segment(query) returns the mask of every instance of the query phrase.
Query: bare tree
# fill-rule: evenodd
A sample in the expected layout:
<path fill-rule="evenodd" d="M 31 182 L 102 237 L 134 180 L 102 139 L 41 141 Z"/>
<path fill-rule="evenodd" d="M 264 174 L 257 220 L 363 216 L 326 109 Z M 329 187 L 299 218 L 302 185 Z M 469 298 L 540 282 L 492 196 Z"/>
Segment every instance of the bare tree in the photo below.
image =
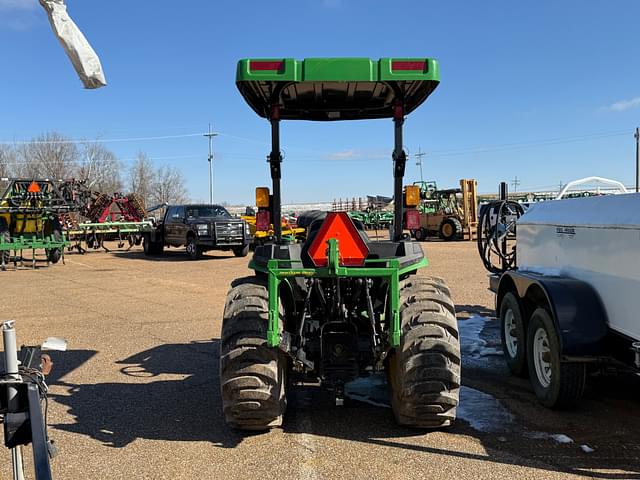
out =
<path fill-rule="evenodd" d="M 188 201 L 188 195 L 185 180 L 181 172 L 177 169 L 173 167 L 162 166 L 157 171 L 155 175 L 155 179 L 151 196 L 152 201 L 156 204 L 167 203 L 184 203 Z"/>
<path fill-rule="evenodd" d="M 120 191 L 123 186 L 120 173 L 121 165 L 116 156 L 102 144 L 91 142 L 83 144 L 80 160 L 74 176 L 80 180 L 85 181 L 88 188 L 110 194 Z"/>
<path fill-rule="evenodd" d="M 78 149 L 73 141 L 56 132 L 49 132 L 36 138 L 29 143 L 24 145 L 18 150 L 19 168 L 16 172 L 21 176 L 28 177 L 41 177 L 53 179 L 63 179 L 73 172 L 76 163 L 78 159 Z"/>
<path fill-rule="evenodd" d="M 136 193 L 143 199 L 145 206 L 151 206 L 151 194 L 154 184 L 155 176 L 152 163 L 148 156 L 143 152 L 139 152 L 136 159 L 130 169 L 129 187 L 132 193 Z"/>
<path fill-rule="evenodd" d="M 14 149 L 10 146 L 6 145 L 0 145 L 0 178 L 8 177 L 11 176 L 16 167 L 16 153 Z"/>

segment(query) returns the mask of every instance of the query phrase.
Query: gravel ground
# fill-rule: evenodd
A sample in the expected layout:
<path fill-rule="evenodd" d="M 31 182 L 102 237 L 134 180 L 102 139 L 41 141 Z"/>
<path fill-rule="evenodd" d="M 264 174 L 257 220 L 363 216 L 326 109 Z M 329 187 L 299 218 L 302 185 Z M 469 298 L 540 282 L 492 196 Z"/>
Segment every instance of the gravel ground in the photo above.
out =
<path fill-rule="evenodd" d="M 591 475 L 600 478 L 640 478 L 640 415 L 638 403 L 640 388 L 634 379 L 607 376 L 592 382 L 583 405 L 574 412 L 551 412 L 538 406 L 527 381 L 510 377 L 498 352 L 499 342 L 495 320 L 480 321 L 480 340 L 489 354 L 469 354 L 463 370 L 465 417 L 448 430 L 423 433 L 396 427 L 389 409 L 354 402 L 339 408 L 313 386 L 295 389 L 290 396 L 290 405 L 284 428 L 258 435 L 243 435 L 228 429 L 222 421 L 217 362 L 222 312 L 228 285 L 235 278 L 248 274 L 247 260 L 212 251 L 199 262 L 187 261 L 183 253 L 173 250 L 161 258 L 147 259 L 138 251 L 68 255 L 64 266 L 0 273 L 3 289 L 3 319 L 15 319 L 20 343 L 38 343 L 49 334 L 68 339 L 70 351 L 54 356 L 49 413 L 50 434 L 57 442 L 61 454 L 52 461 L 55 479 L 161 479 L 276 477 L 282 479 L 359 478 L 374 479 L 458 478 L 462 479 L 565 478 Z M 487 280 L 473 243 L 424 243 L 431 264 L 425 273 L 446 278 L 458 308 L 461 327 L 493 314 L 493 295 L 486 290 Z M 0 478 L 10 477 L 9 453 L 0 455 Z M 574 443 L 559 443 L 548 435 L 562 433 L 573 439 Z M 482 418 L 493 426 L 487 431 L 477 425 Z M 579 446 L 587 445 L 595 450 L 586 454 Z"/>

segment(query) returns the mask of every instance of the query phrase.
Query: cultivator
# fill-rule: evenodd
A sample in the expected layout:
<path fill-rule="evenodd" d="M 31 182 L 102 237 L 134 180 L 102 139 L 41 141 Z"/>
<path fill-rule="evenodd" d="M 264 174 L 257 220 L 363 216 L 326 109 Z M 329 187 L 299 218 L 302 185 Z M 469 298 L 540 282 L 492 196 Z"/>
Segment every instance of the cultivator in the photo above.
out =
<path fill-rule="evenodd" d="M 90 190 L 81 182 L 71 180 L 63 184 L 62 190 L 67 198 L 75 204 L 77 211 L 64 215 L 62 222 L 72 242 L 70 249 L 83 253 L 89 250 L 98 250 L 111 251 L 105 245 L 105 241 L 116 241 L 118 249 L 126 246 L 129 250 L 132 246 L 141 244 L 143 233 L 149 231 L 153 228 L 151 222 L 145 219 L 147 215 L 142 199 L 136 194 L 123 195 L 119 193 L 111 195 Z"/>
<path fill-rule="evenodd" d="M 29 260 L 34 269 L 37 261 L 37 252 L 44 251 L 44 255 L 47 265 L 64 259 L 64 248 L 70 244 L 65 237 L 58 216 L 70 211 L 72 207 L 66 200 L 53 182 L 49 180 L 29 179 L 3 179 L 8 184 L 0 200 L 0 269 L 5 270 L 11 262 L 16 269 L 19 263 L 24 266 L 25 260 Z M 31 258 L 24 259 L 24 251 L 31 251 Z"/>

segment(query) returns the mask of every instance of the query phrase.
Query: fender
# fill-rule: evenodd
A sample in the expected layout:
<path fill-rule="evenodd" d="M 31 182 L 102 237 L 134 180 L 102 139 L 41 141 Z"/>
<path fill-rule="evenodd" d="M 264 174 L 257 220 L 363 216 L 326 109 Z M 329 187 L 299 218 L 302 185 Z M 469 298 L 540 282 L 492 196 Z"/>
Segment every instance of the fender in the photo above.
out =
<path fill-rule="evenodd" d="M 606 313 L 600 298 L 596 291 L 588 284 L 582 281 L 566 277 L 553 277 L 525 271 L 508 271 L 501 276 L 498 288 L 497 302 L 506 292 L 515 290 L 524 308 L 523 314 L 527 322 L 533 312 L 541 303 L 534 300 L 539 297 L 542 291 L 555 325 L 563 355 L 586 356 L 599 355 L 603 353 L 608 330 Z"/>

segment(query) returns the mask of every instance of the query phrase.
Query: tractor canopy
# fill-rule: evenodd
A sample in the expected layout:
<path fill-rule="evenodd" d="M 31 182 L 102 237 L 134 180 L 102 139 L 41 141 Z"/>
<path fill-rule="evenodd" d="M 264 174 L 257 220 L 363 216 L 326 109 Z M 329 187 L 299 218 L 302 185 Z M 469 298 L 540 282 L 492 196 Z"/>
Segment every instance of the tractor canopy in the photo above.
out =
<path fill-rule="evenodd" d="M 403 114 L 408 114 L 424 102 L 439 84 L 439 70 L 437 60 L 428 58 L 384 58 L 377 60 L 365 58 L 309 58 L 302 60 L 287 58 L 266 59 L 243 59 L 238 62 L 236 84 L 246 101 L 259 116 L 271 118 L 273 105 L 279 105 L 278 119 L 326 121 L 389 118 L 394 118 L 394 105 L 404 106 Z"/>

